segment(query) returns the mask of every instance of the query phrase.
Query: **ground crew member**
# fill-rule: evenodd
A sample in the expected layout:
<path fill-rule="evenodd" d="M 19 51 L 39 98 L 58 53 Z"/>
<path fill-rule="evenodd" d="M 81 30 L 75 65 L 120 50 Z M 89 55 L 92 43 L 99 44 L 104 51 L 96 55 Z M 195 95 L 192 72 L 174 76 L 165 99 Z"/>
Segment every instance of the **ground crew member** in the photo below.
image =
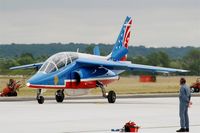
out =
<path fill-rule="evenodd" d="M 13 92 L 16 88 L 16 81 L 13 79 L 9 79 L 8 88 L 12 90 Z"/>
<path fill-rule="evenodd" d="M 180 79 L 180 84 L 181 88 L 180 86 L 179 99 L 179 108 L 180 124 L 181 128 L 175 132 L 189 132 L 189 124 L 188 109 L 189 105 L 191 104 L 190 99 L 191 98 L 190 89 L 186 84 L 186 80 L 183 78 Z"/>

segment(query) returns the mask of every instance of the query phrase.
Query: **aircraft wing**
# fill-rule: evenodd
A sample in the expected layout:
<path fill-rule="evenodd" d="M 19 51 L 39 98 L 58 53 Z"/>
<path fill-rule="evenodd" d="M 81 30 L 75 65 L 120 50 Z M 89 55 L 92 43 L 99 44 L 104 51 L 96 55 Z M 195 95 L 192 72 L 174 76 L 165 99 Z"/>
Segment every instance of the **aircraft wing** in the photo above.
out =
<path fill-rule="evenodd" d="M 152 66 L 147 65 L 135 64 L 128 64 L 128 68 L 131 70 L 136 71 L 143 71 L 158 72 L 164 73 L 175 72 L 190 72 L 187 70 L 180 69 L 168 68 L 164 67 Z"/>
<path fill-rule="evenodd" d="M 96 60 L 80 59 L 79 57 L 79 59 L 75 61 L 82 66 L 82 65 L 89 66 L 100 67 L 104 67 L 111 70 L 125 70 L 140 71 L 157 72 L 167 73 L 172 72 L 189 72 L 188 70 L 178 69 L 162 67 L 154 66 L 145 65 L 135 64 L 130 63 L 132 62 L 122 61 L 118 61 L 118 62 L 107 60 Z"/>
<path fill-rule="evenodd" d="M 39 63 L 31 64 L 25 65 L 17 66 L 9 68 L 10 70 L 23 69 L 36 68 L 40 68 L 43 64 L 43 62 Z"/>

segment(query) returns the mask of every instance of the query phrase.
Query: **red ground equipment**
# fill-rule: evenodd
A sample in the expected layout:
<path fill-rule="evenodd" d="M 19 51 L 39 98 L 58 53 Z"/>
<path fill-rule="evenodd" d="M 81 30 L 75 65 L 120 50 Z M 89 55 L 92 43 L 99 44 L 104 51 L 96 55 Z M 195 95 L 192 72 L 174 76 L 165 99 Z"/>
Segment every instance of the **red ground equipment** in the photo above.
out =
<path fill-rule="evenodd" d="M 142 82 L 156 82 L 156 76 L 154 75 L 141 75 L 139 81 Z"/>
<path fill-rule="evenodd" d="M 130 121 L 126 123 L 123 128 L 119 129 L 111 129 L 112 132 L 121 132 L 119 133 L 127 132 L 138 133 L 138 131 L 140 127 L 135 124 L 137 123 L 133 122 Z"/>
<path fill-rule="evenodd" d="M 17 82 L 13 81 L 15 82 L 12 87 L 9 87 L 9 85 L 6 86 L 0 94 L 0 96 L 17 96 L 17 91 L 19 91 L 19 89 L 21 85 L 22 84 L 19 84 L 20 81 Z"/>
<path fill-rule="evenodd" d="M 137 133 L 139 128 L 140 127 L 136 125 L 135 122 L 132 122 L 131 121 L 127 122 L 124 126 L 125 132 L 132 132 Z"/>
<path fill-rule="evenodd" d="M 190 86 L 191 92 L 199 92 L 200 90 L 200 78 L 197 78 L 196 83 L 194 83 Z"/>

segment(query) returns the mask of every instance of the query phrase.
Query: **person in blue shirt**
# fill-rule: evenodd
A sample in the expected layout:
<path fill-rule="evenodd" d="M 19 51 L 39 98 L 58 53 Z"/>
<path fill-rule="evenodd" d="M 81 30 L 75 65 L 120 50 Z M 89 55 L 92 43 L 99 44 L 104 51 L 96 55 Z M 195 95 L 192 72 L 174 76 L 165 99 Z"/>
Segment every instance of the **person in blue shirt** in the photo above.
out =
<path fill-rule="evenodd" d="M 186 85 L 186 81 L 185 78 L 181 78 L 180 81 L 180 85 L 179 100 L 180 104 L 179 102 L 179 110 L 180 124 L 181 128 L 175 132 L 189 132 L 189 123 L 188 108 L 191 103 L 190 101 L 191 97 L 190 88 Z"/>

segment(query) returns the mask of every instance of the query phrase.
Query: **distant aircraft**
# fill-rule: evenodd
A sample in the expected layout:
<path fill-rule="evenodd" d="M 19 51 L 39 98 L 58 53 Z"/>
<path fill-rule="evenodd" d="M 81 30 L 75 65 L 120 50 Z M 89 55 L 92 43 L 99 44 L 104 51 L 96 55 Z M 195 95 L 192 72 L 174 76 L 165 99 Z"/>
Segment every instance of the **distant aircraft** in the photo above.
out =
<path fill-rule="evenodd" d="M 107 56 L 100 56 L 99 48 L 97 47 L 94 48 L 94 55 L 82 53 L 74 52 L 60 52 L 55 54 L 48 58 L 45 62 L 39 63 L 20 66 L 12 67 L 10 68 L 11 70 L 18 69 L 36 68 L 39 71 L 27 81 L 27 86 L 29 87 L 38 89 L 37 94 L 37 100 L 39 104 L 44 104 L 44 97 L 42 96 L 43 92 L 42 89 L 56 89 L 57 91 L 55 95 L 56 102 L 63 102 L 65 96 L 64 91 L 69 95 L 83 95 L 88 93 L 90 89 L 99 87 L 102 91 L 103 97 L 107 98 L 109 103 L 114 103 L 116 100 L 116 94 L 114 91 L 110 91 L 107 93 L 104 86 L 114 81 L 119 79 L 119 74 L 127 70 L 139 71 L 160 72 L 166 73 L 173 72 L 187 72 L 187 70 L 168 68 L 153 66 L 134 64 L 128 61 L 126 61 L 126 57 L 128 52 L 128 43 L 130 38 L 132 21 L 131 17 L 127 16 L 123 25 L 121 29 L 120 33 L 114 46 L 111 53 Z"/>

